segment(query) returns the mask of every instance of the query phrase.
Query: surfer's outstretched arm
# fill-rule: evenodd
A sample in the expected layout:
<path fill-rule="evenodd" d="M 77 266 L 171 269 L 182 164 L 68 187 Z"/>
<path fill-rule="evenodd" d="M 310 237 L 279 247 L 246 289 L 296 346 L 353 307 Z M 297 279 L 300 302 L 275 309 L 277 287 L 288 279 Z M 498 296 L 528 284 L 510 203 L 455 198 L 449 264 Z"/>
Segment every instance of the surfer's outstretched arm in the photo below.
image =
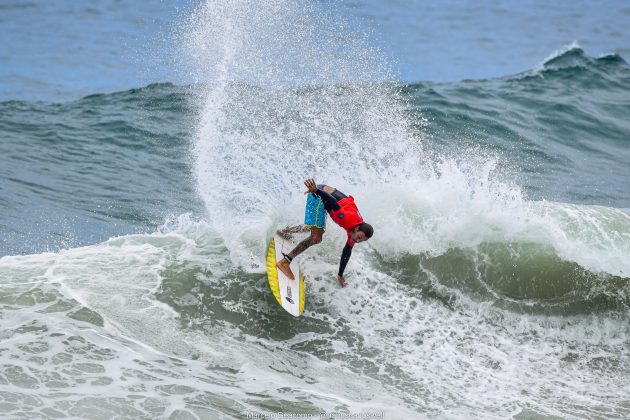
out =
<path fill-rule="evenodd" d="M 352 247 L 348 244 L 346 243 L 345 247 L 343 249 L 341 257 L 339 269 L 338 274 L 339 276 L 343 276 L 344 271 L 352 253 Z"/>
<path fill-rule="evenodd" d="M 338 281 L 341 287 L 345 287 L 346 285 L 345 280 L 343 276 L 344 271 L 352 253 L 352 248 L 347 242 L 342 252 L 339 269 L 338 274 Z"/>

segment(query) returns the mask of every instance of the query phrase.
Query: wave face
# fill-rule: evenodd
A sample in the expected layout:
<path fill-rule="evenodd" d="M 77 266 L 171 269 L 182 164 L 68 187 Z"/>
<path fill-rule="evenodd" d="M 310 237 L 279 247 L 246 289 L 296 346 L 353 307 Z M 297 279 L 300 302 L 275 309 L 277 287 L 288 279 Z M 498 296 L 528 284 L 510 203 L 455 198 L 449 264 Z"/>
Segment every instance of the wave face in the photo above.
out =
<path fill-rule="evenodd" d="M 539 68 L 515 76 L 450 84 L 398 84 L 383 57 L 370 46 L 369 38 L 335 15 L 312 6 L 274 0 L 265 11 L 252 2 L 203 3 L 191 11 L 177 35 L 183 46 L 182 59 L 200 82 L 186 87 L 161 84 L 59 104 L 23 101 L 0 102 L 1 278 L 0 412 L 9 417 L 242 418 L 246 412 L 385 412 L 388 418 L 441 417 L 628 417 L 626 377 L 630 374 L 630 274 L 629 151 L 630 67 L 617 54 L 592 59 L 576 46 L 553 55 Z M 307 279 L 307 306 L 302 318 L 287 317 L 269 292 L 264 271 L 264 246 L 278 225 L 301 222 L 303 208 L 302 179 L 310 175 L 355 196 L 364 217 L 375 226 L 375 237 L 356 248 L 347 270 L 350 287 L 338 290 L 334 278 L 344 237 L 333 225 L 322 243 L 302 256 Z"/>

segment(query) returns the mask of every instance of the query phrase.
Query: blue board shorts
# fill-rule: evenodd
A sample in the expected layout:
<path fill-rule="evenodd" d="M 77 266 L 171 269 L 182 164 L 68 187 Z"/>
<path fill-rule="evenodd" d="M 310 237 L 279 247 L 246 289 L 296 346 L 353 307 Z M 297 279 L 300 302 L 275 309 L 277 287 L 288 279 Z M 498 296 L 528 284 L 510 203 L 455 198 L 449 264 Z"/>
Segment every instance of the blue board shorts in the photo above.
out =
<path fill-rule="evenodd" d="M 307 198 L 305 210 L 305 219 L 304 224 L 308 226 L 314 226 L 320 228 L 325 228 L 326 216 L 326 209 L 325 211 L 323 200 L 319 197 L 314 196 L 312 193 L 309 193 Z"/>

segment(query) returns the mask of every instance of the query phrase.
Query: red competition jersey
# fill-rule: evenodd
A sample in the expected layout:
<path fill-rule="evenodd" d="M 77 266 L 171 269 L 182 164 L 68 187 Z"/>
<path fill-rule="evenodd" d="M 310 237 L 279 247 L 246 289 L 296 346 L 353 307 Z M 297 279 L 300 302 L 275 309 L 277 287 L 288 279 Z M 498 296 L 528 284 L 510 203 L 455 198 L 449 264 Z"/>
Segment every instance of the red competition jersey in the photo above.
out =
<path fill-rule="evenodd" d="M 338 204 L 342 207 L 336 211 L 332 211 L 329 213 L 335 223 L 347 231 L 348 245 L 352 247 L 356 244 L 351 240 L 350 230 L 352 229 L 364 222 L 364 221 L 356 205 L 352 196 L 349 196 L 338 201 Z"/>

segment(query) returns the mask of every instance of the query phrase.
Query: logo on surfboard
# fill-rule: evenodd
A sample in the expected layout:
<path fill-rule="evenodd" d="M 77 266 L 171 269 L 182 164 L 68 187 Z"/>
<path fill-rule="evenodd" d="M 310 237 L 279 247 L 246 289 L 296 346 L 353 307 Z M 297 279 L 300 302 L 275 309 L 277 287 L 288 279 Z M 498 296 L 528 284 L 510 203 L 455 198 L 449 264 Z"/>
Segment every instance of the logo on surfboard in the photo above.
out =
<path fill-rule="evenodd" d="M 287 285 L 287 293 L 286 300 L 292 304 L 294 304 L 294 301 L 292 300 L 291 287 Z"/>

